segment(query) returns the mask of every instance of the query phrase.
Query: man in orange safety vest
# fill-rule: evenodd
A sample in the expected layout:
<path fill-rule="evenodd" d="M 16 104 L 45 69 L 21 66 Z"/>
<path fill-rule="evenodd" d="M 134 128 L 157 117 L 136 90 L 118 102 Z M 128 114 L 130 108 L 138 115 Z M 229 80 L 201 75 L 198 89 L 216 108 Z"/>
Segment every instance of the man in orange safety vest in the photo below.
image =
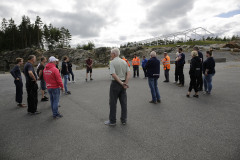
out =
<path fill-rule="evenodd" d="M 127 59 L 123 56 L 122 55 L 122 60 L 123 58 L 124 62 L 125 60 L 128 65 L 129 68 L 130 66 L 130 64 Z"/>
<path fill-rule="evenodd" d="M 133 77 L 135 78 L 136 74 L 137 71 L 137 77 L 139 77 L 139 70 L 140 60 L 136 55 L 135 53 L 134 55 L 134 59 L 133 57 L 132 64 L 134 73 Z"/>
<path fill-rule="evenodd" d="M 164 58 L 161 60 L 163 64 L 164 72 L 166 80 L 163 82 L 169 82 L 169 77 L 170 63 L 170 57 L 169 57 L 167 52 L 164 52 Z"/>

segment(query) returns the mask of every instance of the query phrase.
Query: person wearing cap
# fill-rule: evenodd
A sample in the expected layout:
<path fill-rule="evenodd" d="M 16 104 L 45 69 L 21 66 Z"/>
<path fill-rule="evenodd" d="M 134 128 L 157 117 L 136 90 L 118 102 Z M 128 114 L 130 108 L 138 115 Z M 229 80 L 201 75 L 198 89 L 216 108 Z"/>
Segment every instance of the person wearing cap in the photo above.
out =
<path fill-rule="evenodd" d="M 166 80 L 163 82 L 169 82 L 169 77 L 170 63 L 170 57 L 169 57 L 167 52 L 164 52 L 164 58 L 160 61 L 162 61 L 164 70 L 165 78 Z"/>
<path fill-rule="evenodd" d="M 60 96 L 60 90 L 62 90 L 63 92 L 64 89 L 61 77 L 59 71 L 56 67 L 56 63 L 57 59 L 53 56 L 52 55 L 49 59 L 49 63 L 48 63 L 43 71 L 43 77 L 46 82 L 46 84 L 50 98 L 52 111 L 53 115 L 53 118 L 59 118 L 63 117 L 58 111 L 59 102 Z"/>
<path fill-rule="evenodd" d="M 40 82 L 41 92 L 42 96 L 41 101 L 48 101 L 48 97 L 45 96 L 46 84 L 46 83 L 43 77 L 43 69 L 44 71 L 46 61 L 47 61 L 45 57 L 42 57 L 41 60 L 40 64 L 37 70 L 37 72 Z"/>
<path fill-rule="evenodd" d="M 28 113 L 31 115 L 36 115 L 42 113 L 37 110 L 38 100 L 38 88 L 37 79 L 37 75 L 34 69 L 33 65 L 35 64 L 36 60 L 36 56 L 34 55 L 29 55 L 28 60 L 24 67 L 24 73 L 26 81 L 27 98 L 28 108 Z"/>
<path fill-rule="evenodd" d="M 10 71 L 12 72 L 10 72 L 14 79 L 14 81 L 16 88 L 16 95 L 15 99 L 18 104 L 17 106 L 20 107 L 26 107 L 26 105 L 21 103 L 23 102 L 22 101 L 23 97 L 22 99 L 23 91 L 23 85 L 21 73 L 20 66 L 23 65 L 23 59 L 21 58 L 16 58 L 16 63 L 17 63 L 15 67 Z"/>

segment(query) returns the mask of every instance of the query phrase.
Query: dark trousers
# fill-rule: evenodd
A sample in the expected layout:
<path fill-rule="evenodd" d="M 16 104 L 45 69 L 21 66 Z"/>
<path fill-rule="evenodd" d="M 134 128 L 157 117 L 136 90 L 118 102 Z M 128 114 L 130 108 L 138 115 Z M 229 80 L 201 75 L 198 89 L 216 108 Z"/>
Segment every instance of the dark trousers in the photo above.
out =
<path fill-rule="evenodd" d="M 72 76 L 72 81 L 74 81 L 74 75 L 72 70 L 70 70 L 69 73 L 68 79 L 70 82 L 70 73 Z"/>
<path fill-rule="evenodd" d="M 110 86 L 110 98 L 109 102 L 110 108 L 110 112 L 109 119 L 111 123 L 116 123 L 116 117 L 117 103 L 118 97 L 121 105 L 121 120 L 122 122 L 126 122 L 127 118 L 127 96 L 126 89 L 123 88 L 118 82 L 114 81 L 113 80 Z"/>
<path fill-rule="evenodd" d="M 144 75 L 146 77 L 147 77 L 146 74 L 147 71 L 146 68 L 143 67 Z"/>
<path fill-rule="evenodd" d="M 199 75 L 198 79 L 197 77 L 197 86 L 201 91 L 203 88 L 203 78 L 201 72 L 202 74 L 202 70 L 200 71 L 201 73 Z"/>
<path fill-rule="evenodd" d="M 22 80 L 16 80 L 14 81 L 16 88 L 16 95 L 15 99 L 17 103 L 21 104 L 22 102 L 23 89 L 23 85 Z"/>
<path fill-rule="evenodd" d="M 35 81 L 31 81 L 26 83 L 27 95 L 28 108 L 28 112 L 29 112 L 33 113 L 37 111 L 38 97 L 38 87 L 37 83 L 33 82 Z"/>
<path fill-rule="evenodd" d="M 166 69 L 164 72 L 166 81 L 169 81 L 169 70 L 171 69 Z"/>
<path fill-rule="evenodd" d="M 178 82 L 179 78 L 178 69 L 177 65 L 175 65 L 175 82 Z"/>
<path fill-rule="evenodd" d="M 134 65 L 133 67 L 134 75 L 133 77 L 137 76 L 135 75 L 137 74 L 138 78 L 139 76 L 139 66 L 138 65 Z M 137 72 L 137 73 L 136 73 L 136 72 Z"/>
<path fill-rule="evenodd" d="M 190 83 L 188 91 L 191 92 L 192 90 L 193 88 L 195 92 L 198 92 L 197 83 L 197 77 L 195 76 L 190 75 Z"/>
<path fill-rule="evenodd" d="M 184 65 L 177 65 L 178 67 L 178 72 L 180 84 L 184 85 L 184 72 L 183 74 Z"/>

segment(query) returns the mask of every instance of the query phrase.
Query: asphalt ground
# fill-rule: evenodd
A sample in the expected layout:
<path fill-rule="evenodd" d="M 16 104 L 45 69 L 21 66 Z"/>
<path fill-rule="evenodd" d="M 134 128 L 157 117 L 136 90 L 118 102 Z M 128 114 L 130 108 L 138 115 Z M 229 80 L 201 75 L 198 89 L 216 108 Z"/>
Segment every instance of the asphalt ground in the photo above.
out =
<path fill-rule="evenodd" d="M 186 83 L 185 87 L 180 88 L 173 84 L 174 78 L 174 64 L 170 72 L 170 83 L 164 83 L 163 69 L 161 67 L 161 76 L 159 80 L 159 87 L 162 103 L 155 105 L 148 102 L 151 98 L 150 90 L 146 79 L 143 79 L 143 73 L 140 69 L 140 78 L 132 78 L 129 83 L 128 96 L 128 118 L 127 125 L 123 126 L 120 122 L 120 106 L 118 102 L 117 120 L 117 125 L 114 127 L 105 126 L 104 121 L 108 119 L 109 111 L 109 89 L 111 81 L 108 68 L 93 69 L 93 81 L 85 82 L 85 70 L 74 71 L 77 83 L 68 83 L 68 87 L 72 94 L 70 95 L 61 95 L 59 111 L 63 114 L 63 118 L 55 120 L 52 117 L 50 102 L 38 102 L 38 110 L 43 113 L 35 116 L 27 115 L 27 108 L 17 108 L 15 100 L 15 86 L 12 78 L 10 74 L 4 74 L 0 75 L 0 93 L 1 97 L 0 110 L 0 160 L 53 160 L 57 159 L 64 160 L 124 160 L 122 159 L 150 160 L 240 160 L 240 107 L 239 103 L 240 77 L 240 62 L 229 62 L 216 65 L 216 74 L 213 78 L 213 86 L 212 95 L 200 95 L 199 99 L 192 97 L 188 98 L 186 97 L 189 81 L 188 71 L 189 69 L 189 64 L 185 65 L 185 77 Z M 27 94 L 24 85 L 24 102 L 26 103 Z M 39 101 L 41 96 L 39 91 Z"/>

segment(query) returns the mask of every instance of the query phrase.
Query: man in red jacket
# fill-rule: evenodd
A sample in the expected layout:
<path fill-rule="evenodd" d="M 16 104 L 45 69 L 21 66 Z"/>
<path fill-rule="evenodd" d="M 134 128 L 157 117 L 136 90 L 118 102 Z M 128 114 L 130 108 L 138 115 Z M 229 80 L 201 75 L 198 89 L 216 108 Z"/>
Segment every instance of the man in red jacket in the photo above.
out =
<path fill-rule="evenodd" d="M 59 71 L 56 67 L 56 61 L 59 59 L 57 59 L 53 56 L 52 55 L 49 59 L 49 63 L 46 65 L 44 70 L 43 71 L 43 75 L 45 82 L 46 80 L 46 85 L 49 93 L 51 104 L 53 114 L 53 118 L 59 118 L 63 117 L 58 111 L 59 102 L 60 94 L 60 90 L 64 91 L 63 90 L 63 85 L 61 77 Z"/>

